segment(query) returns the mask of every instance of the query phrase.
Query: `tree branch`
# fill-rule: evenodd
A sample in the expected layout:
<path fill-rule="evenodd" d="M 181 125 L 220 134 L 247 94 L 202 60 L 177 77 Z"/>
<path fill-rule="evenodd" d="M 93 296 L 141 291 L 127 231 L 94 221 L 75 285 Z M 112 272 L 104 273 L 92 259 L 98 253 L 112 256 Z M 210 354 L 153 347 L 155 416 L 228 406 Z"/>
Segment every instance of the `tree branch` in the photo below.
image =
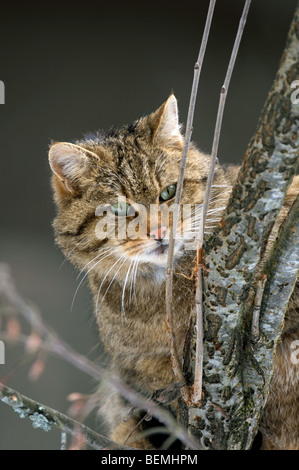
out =
<path fill-rule="evenodd" d="M 242 166 L 225 214 L 219 227 L 208 241 L 206 247 L 207 269 L 204 273 L 204 303 L 205 325 L 204 360 L 204 395 L 201 407 L 190 407 L 185 414 L 189 423 L 189 430 L 199 441 L 203 449 L 242 449 L 250 447 L 256 428 L 256 423 L 252 424 L 252 415 L 260 415 L 261 403 L 257 399 L 257 392 L 264 394 L 257 382 L 256 385 L 246 381 L 247 368 L 244 372 L 242 364 L 246 336 L 244 326 L 253 307 L 249 294 L 260 278 L 260 267 L 268 238 L 279 211 L 283 204 L 286 191 L 298 166 L 299 130 L 299 108 L 291 102 L 291 84 L 299 75 L 299 65 L 298 61 L 299 45 L 298 37 L 299 11 L 298 7 L 291 25 L 286 45 L 277 74 L 261 114 L 257 130 L 244 156 Z M 269 311 L 264 310 L 263 315 L 263 327 L 271 322 Z M 194 367 L 194 355 L 190 347 L 191 373 Z M 278 308 L 277 319 L 281 315 Z M 259 367 L 258 376 L 262 372 Z M 277 299 L 279 305 L 283 304 Z"/>
<path fill-rule="evenodd" d="M 18 413 L 21 419 L 28 417 L 32 422 L 33 428 L 40 428 L 46 431 L 50 431 L 52 426 L 53 425 L 57 426 L 62 432 L 75 436 L 79 433 L 83 436 L 87 444 L 95 450 L 108 449 L 130 450 L 135 449 L 129 446 L 122 446 L 95 432 L 81 423 L 47 406 L 43 405 L 0 383 L 0 400 L 4 403 L 12 407 L 14 411 Z"/>
<path fill-rule="evenodd" d="M 257 430 L 261 413 L 267 397 L 271 378 L 276 347 L 279 342 L 283 326 L 284 316 L 287 309 L 290 297 L 294 289 L 299 273 L 299 195 L 291 208 L 286 220 L 280 230 L 278 237 L 265 266 L 264 271 L 267 276 L 262 301 L 260 307 L 260 318 L 259 329 L 262 333 L 257 341 L 247 340 L 246 347 L 247 353 L 243 376 L 244 384 L 248 382 L 253 406 L 247 408 L 250 426 L 253 436 Z M 250 447 L 250 439 L 247 446 Z"/>

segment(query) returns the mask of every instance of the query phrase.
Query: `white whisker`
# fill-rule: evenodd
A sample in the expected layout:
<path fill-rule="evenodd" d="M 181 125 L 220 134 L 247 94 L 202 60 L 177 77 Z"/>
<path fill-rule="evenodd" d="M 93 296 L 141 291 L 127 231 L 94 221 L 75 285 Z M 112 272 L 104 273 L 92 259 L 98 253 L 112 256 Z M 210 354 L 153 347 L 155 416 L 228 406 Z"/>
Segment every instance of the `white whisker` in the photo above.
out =
<path fill-rule="evenodd" d="M 71 311 L 73 308 L 76 296 L 80 287 L 87 276 L 91 270 L 95 268 L 99 263 L 112 254 L 112 253 L 117 251 L 117 249 L 115 249 L 115 250 L 111 252 L 111 249 L 110 252 L 108 254 L 104 253 L 105 256 L 104 256 L 93 265 L 85 274 L 81 280 L 79 284 L 76 289 L 75 294 L 74 294 L 71 306 Z M 92 261 L 96 260 L 98 257 L 103 255 L 103 253 L 102 253 L 91 260 Z M 90 264 L 90 262 L 85 266 L 85 267 Z"/>
<path fill-rule="evenodd" d="M 77 280 L 80 276 L 85 270 L 89 264 L 90 264 L 97 259 L 97 258 L 106 253 L 113 250 L 114 247 L 109 247 L 111 248 L 102 248 L 99 253 L 82 268 L 79 273 L 77 277 Z M 104 252 L 103 254 L 103 250 L 105 250 Z"/>
<path fill-rule="evenodd" d="M 133 267 L 131 273 L 130 288 L 130 292 L 129 303 L 131 304 L 133 288 L 134 284 L 134 275 L 136 267 L 138 263 L 138 260 L 139 254 L 137 254 L 137 258 L 133 260 L 135 261 L 134 262 Z M 136 294 L 135 296 L 135 301 L 136 299 Z"/>
<path fill-rule="evenodd" d="M 99 309 L 101 305 L 105 298 L 105 297 L 114 281 L 118 273 L 123 266 L 128 260 L 129 259 L 125 258 L 118 268 L 111 280 L 104 294 L 100 304 L 99 307 Z M 123 256 L 117 261 L 119 262 L 123 257 Z"/>
<path fill-rule="evenodd" d="M 128 270 L 126 274 L 123 287 L 122 296 L 122 314 L 125 318 L 125 309 L 124 305 L 125 299 L 125 291 L 129 275 L 130 271 L 134 261 L 134 258 L 132 258 L 132 259 L 129 266 Z"/>
<path fill-rule="evenodd" d="M 223 187 L 232 188 L 232 185 L 220 185 L 214 184 L 210 187 L 214 188 L 212 187 L 218 187 L 216 188 L 220 187 Z"/>
<path fill-rule="evenodd" d="M 137 263 L 135 268 L 134 277 L 134 293 L 135 301 L 137 301 L 136 292 L 135 286 L 136 286 L 137 273 L 138 267 L 140 263 L 141 260 L 139 259 L 141 255 L 145 250 L 144 248 L 143 250 L 139 250 L 141 251 L 137 254 Z"/>
<path fill-rule="evenodd" d="M 111 285 L 120 269 L 124 263 L 122 264 L 114 275 L 107 288 L 101 301 L 100 305 L 98 305 L 99 297 L 102 287 L 108 275 L 114 267 L 116 265 L 125 257 L 130 250 L 131 249 L 129 249 L 125 251 L 109 269 L 105 275 L 102 281 L 98 290 L 97 298 L 96 303 L 96 312 L 98 312 L 98 309 L 99 307 L 102 303 Z M 125 261 L 127 261 L 126 258 Z"/>
<path fill-rule="evenodd" d="M 210 198 L 210 201 L 212 201 L 216 199 L 217 200 L 226 200 L 228 198 L 228 194 L 226 199 L 224 199 L 223 195 L 224 196 L 223 192 L 220 193 L 220 194 L 216 194 Z M 218 199 L 218 198 L 222 198 L 223 199 Z"/>
<path fill-rule="evenodd" d="M 222 207 L 210 209 L 208 209 L 207 214 L 213 213 L 225 210 L 226 208 L 226 206 L 222 206 Z"/>
<path fill-rule="evenodd" d="M 78 245 L 79 245 L 84 241 L 85 241 L 86 236 L 85 238 L 84 236 L 79 242 L 77 242 L 70 252 L 68 252 L 61 264 L 59 268 L 59 271 L 67 260 L 68 260 L 70 255 L 71 255 Z"/>

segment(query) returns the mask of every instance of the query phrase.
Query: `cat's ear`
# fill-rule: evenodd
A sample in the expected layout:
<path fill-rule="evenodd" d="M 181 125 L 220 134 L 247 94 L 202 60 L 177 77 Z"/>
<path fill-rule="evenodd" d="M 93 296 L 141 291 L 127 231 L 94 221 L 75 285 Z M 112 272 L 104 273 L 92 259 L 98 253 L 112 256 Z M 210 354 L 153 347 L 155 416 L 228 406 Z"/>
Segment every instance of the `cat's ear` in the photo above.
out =
<path fill-rule="evenodd" d="M 172 94 L 165 103 L 153 113 L 149 117 L 149 122 L 152 129 L 152 134 L 155 141 L 160 141 L 161 143 L 168 144 L 183 145 L 183 137 L 180 131 L 181 126 L 179 123 L 178 109 L 176 97 Z"/>
<path fill-rule="evenodd" d="M 94 153 L 78 145 L 65 142 L 60 143 L 55 143 L 50 147 L 49 154 L 49 162 L 53 173 L 58 181 L 59 189 L 67 192 L 71 195 L 77 194 L 83 186 L 91 179 L 93 165 L 99 162 L 99 157 Z"/>

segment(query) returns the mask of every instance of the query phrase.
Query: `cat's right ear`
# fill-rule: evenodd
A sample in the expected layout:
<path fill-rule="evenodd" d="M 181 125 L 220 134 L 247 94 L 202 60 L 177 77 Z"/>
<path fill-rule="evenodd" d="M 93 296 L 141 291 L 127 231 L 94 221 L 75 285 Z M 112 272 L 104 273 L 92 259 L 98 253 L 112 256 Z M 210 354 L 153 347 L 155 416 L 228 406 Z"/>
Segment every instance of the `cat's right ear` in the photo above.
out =
<path fill-rule="evenodd" d="M 92 177 L 93 169 L 99 161 L 99 156 L 92 152 L 78 145 L 72 144 L 73 143 L 62 142 L 51 145 L 49 152 L 49 163 L 54 175 L 54 179 L 55 189 L 59 192 L 61 196 L 65 194 L 69 196 L 78 194 L 83 186 L 88 184 Z"/>
<path fill-rule="evenodd" d="M 165 103 L 153 113 L 149 117 L 149 123 L 152 130 L 152 135 L 154 140 L 161 143 L 165 145 L 183 145 L 183 137 L 180 131 L 181 127 L 179 120 L 178 109 L 176 97 L 172 94 Z"/>

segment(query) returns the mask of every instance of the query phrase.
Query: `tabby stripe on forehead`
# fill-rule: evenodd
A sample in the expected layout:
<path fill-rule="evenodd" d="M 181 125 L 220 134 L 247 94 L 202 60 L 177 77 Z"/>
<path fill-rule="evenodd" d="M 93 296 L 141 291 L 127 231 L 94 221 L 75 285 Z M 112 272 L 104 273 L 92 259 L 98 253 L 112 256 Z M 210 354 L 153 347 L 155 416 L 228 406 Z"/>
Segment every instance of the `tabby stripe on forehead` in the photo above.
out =
<path fill-rule="evenodd" d="M 206 183 L 207 181 L 207 176 L 205 176 L 201 178 L 184 178 L 184 182 L 187 183 L 185 182 L 198 183 Z"/>

